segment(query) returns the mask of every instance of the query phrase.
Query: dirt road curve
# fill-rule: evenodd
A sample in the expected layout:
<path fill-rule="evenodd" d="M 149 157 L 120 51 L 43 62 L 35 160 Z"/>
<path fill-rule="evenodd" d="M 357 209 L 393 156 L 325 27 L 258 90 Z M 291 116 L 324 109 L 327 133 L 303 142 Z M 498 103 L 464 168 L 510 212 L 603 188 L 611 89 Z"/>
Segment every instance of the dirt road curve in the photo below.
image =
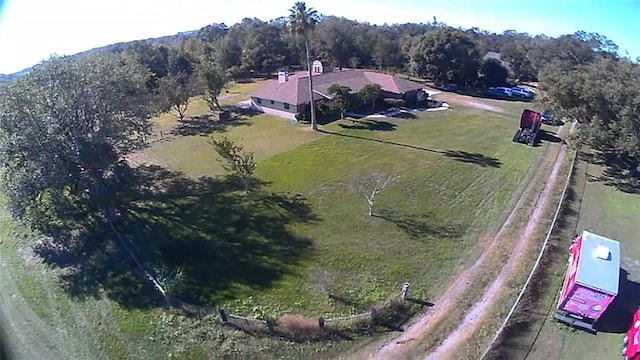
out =
<path fill-rule="evenodd" d="M 554 167 L 544 188 L 538 197 L 535 208 L 523 233 L 514 248 L 512 255 L 492 285 L 488 288 L 480 301 L 475 304 L 461 323 L 427 359 L 445 359 L 456 346 L 471 336 L 485 314 L 490 308 L 496 293 L 501 289 L 508 275 L 521 259 L 535 226 L 540 219 L 543 210 L 551 199 L 551 192 L 557 180 L 557 174 L 563 161 L 566 151 L 563 145 L 555 160 Z M 412 342 L 423 338 L 439 320 L 446 316 L 452 309 L 453 304 L 458 296 L 468 289 L 477 269 L 483 264 L 487 255 L 508 226 L 513 220 L 518 210 L 524 205 L 525 199 L 521 198 L 502 225 L 490 244 L 472 266 L 465 270 L 456 278 L 451 286 L 440 298 L 435 301 L 435 305 L 418 321 L 410 326 L 399 336 L 378 349 L 374 354 L 369 354 L 368 358 L 381 359 L 399 359 Z"/>

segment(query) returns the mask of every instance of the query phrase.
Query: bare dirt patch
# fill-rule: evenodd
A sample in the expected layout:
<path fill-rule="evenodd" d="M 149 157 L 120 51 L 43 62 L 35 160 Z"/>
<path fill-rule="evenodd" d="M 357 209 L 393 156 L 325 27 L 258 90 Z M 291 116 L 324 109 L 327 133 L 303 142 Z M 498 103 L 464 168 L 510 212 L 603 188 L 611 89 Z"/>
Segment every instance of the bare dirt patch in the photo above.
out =
<path fill-rule="evenodd" d="M 500 112 L 504 111 L 500 108 L 483 103 L 476 101 L 468 100 L 464 100 L 461 102 L 467 105 L 484 110 L 491 111 Z"/>
<path fill-rule="evenodd" d="M 153 159 L 146 153 L 142 150 L 139 150 L 126 155 L 126 160 L 130 166 L 135 167 L 142 165 L 146 165 L 159 164 L 155 159 Z"/>
<path fill-rule="evenodd" d="M 64 247 L 60 244 L 56 243 L 52 237 L 46 236 L 40 236 L 32 243 L 19 248 L 18 250 L 24 259 L 26 264 L 31 264 L 42 263 L 43 259 L 40 253 L 43 249 L 47 249 L 47 251 L 54 253 L 63 253 Z"/>
<path fill-rule="evenodd" d="M 483 110 L 497 112 L 504 112 L 504 109 L 494 105 L 490 105 L 476 98 L 469 96 L 455 93 L 445 92 L 433 94 L 438 100 L 445 101 L 451 103 L 456 103 L 461 104 Z"/>

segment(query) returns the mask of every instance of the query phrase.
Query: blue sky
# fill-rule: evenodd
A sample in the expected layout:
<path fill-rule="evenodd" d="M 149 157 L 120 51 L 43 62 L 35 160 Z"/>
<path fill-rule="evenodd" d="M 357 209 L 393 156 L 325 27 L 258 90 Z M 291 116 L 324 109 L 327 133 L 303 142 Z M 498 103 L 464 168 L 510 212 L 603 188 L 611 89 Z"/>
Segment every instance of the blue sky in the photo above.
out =
<path fill-rule="evenodd" d="M 295 1 L 289 0 L 41 0 L 0 0 L 0 73 L 12 73 L 33 65 L 53 54 L 68 55 L 113 43 L 174 34 L 178 32 L 198 29 L 212 23 L 225 23 L 230 26 L 245 17 L 256 17 L 266 21 L 286 14 Z M 438 20 L 453 26 L 476 27 L 496 32 L 512 29 L 533 34 L 543 33 L 551 37 L 582 30 L 601 33 L 618 44 L 623 55 L 626 49 L 633 60 L 640 54 L 640 33 L 640 0 L 554 0 L 519 1 L 493 0 L 462 1 L 458 0 L 308 0 L 307 5 L 326 15 L 333 15 L 374 24 L 417 22 L 430 22 L 435 15 Z"/>

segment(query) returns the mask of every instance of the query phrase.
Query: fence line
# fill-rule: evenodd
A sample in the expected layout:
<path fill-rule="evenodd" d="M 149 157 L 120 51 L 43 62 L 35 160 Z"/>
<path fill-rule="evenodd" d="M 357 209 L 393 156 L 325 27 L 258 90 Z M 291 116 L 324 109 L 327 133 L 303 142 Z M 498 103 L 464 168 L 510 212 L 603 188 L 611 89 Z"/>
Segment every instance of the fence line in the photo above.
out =
<path fill-rule="evenodd" d="M 486 349 L 480 359 L 483 360 L 491 350 L 508 323 L 511 317 L 514 313 L 519 303 L 535 273 L 545 251 L 549 240 L 556 223 L 564 202 L 567 190 L 569 186 L 577 156 L 577 147 L 574 151 L 573 157 L 566 181 L 555 213 L 553 219 L 546 236 L 537 258 L 528 277 L 523 286 L 510 310 L 505 319 Z"/>
<path fill-rule="evenodd" d="M 362 313 L 346 316 L 326 319 L 322 316 L 318 316 L 317 318 L 307 318 L 310 319 L 316 319 L 318 330 L 322 330 L 327 323 L 345 321 L 358 318 L 363 318 L 368 317 L 371 322 L 375 321 L 376 318 L 379 311 L 385 308 L 395 301 L 402 300 L 400 301 L 406 300 L 409 287 L 409 283 L 405 283 L 399 293 L 393 296 L 380 305 L 371 307 L 369 311 Z M 263 319 L 259 319 L 233 314 L 226 311 L 222 307 L 219 311 L 221 319 L 224 323 L 230 323 L 232 319 L 241 321 L 248 325 L 250 325 L 258 323 L 266 327 L 273 333 L 277 327 L 277 325 L 273 318 L 267 316 Z"/>
<path fill-rule="evenodd" d="M 245 321 L 248 322 L 257 322 L 261 323 L 266 324 L 266 320 L 259 319 L 248 317 L 228 313 L 227 316 L 230 318 L 232 318 Z"/>
<path fill-rule="evenodd" d="M 365 317 L 371 316 L 371 312 L 366 312 L 368 313 L 363 313 L 347 316 L 343 317 L 339 317 L 335 318 L 325 319 L 325 322 L 331 322 L 348 320 L 356 318 Z"/>

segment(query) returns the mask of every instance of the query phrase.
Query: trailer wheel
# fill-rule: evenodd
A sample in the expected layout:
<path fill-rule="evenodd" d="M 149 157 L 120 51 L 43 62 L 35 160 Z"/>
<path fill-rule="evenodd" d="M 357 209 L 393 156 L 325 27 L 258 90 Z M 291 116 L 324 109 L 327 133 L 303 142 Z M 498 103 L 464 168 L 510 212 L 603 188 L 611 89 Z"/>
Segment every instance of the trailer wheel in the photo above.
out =
<path fill-rule="evenodd" d="M 518 142 L 519 140 L 520 134 L 521 136 L 522 129 L 519 129 L 514 136 L 512 141 L 514 142 Z"/>

